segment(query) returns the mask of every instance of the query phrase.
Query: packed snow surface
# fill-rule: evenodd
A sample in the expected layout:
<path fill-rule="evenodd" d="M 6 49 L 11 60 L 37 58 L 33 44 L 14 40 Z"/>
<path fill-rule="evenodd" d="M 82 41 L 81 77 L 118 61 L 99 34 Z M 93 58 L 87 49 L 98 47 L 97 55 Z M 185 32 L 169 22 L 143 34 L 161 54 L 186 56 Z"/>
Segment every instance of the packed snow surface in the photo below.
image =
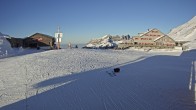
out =
<path fill-rule="evenodd" d="M 148 52 L 129 50 L 108 50 L 68 49 L 62 49 L 60 50 L 54 50 L 30 54 L 19 56 L 0 59 L 0 110 L 195 110 L 196 106 L 195 78 L 196 70 L 196 51 L 182 52 L 157 52 L 159 51 Z M 115 67 L 120 67 L 120 72 L 115 74 L 112 72 Z"/>

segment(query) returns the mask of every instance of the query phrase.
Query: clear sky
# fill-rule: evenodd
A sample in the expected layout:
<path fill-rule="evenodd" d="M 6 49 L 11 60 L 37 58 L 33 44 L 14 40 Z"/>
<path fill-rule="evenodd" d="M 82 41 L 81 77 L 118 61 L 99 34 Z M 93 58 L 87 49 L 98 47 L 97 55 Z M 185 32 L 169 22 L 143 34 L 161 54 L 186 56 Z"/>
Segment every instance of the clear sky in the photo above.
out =
<path fill-rule="evenodd" d="M 64 34 L 63 39 L 63 43 L 69 43 L 67 42 L 78 43 L 86 43 L 90 40 L 94 38 L 98 38 L 103 36 L 107 34 L 116 35 L 135 35 L 140 32 L 144 32 L 150 28 L 159 28 L 162 32 L 167 33 L 173 28 L 182 24 L 186 22 L 196 15 L 196 0 L 0 0 L 0 32 L 7 34 L 11 36 L 23 38 L 31 35 L 37 32 L 53 36 L 56 31 L 58 26 L 60 26 L 61 30 Z"/>

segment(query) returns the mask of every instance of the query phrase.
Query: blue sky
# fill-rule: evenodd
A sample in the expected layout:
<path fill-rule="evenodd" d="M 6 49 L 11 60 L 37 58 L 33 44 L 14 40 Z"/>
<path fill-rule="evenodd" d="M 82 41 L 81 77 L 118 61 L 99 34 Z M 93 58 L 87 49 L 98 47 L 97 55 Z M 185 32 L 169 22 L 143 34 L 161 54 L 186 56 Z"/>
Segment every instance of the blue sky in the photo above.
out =
<path fill-rule="evenodd" d="M 182 24 L 186 22 L 196 15 L 196 0 L 0 0 L 0 32 L 13 36 L 23 38 L 31 35 L 37 32 L 54 36 L 54 34 L 57 30 L 57 27 L 60 26 L 61 30 L 64 34 L 63 39 L 63 43 L 69 43 L 67 42 L 78 43 L 86 43 L 90 40 L 94 38 L 98 38 L 103 36 L 107 34 L 116 35 L 135 35 L 140 32 L 143 32 L 150 28 L 159 28 L 162 32 L 167 33 L 173 28 Z"/>

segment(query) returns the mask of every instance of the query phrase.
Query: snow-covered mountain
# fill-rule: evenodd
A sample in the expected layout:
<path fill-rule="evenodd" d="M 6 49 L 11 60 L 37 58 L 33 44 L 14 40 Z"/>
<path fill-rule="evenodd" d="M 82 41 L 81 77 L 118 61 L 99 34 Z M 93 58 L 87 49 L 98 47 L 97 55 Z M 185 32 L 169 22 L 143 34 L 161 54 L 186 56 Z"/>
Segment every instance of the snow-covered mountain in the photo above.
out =
<path fill-rule="evenodd" d="M 177 41 L 192 41 L 196 40 L 196 17 L 195 15 L 192 19 L 185 23 L 171 30 L 168 35 L 172 38 Z"/>
<path fill-rule="evenodd" d="M 121 36 L 117 35 L 116 36 L 106 35 L 102 37 L 97 39 L 92 40 L 84 47 L 91 48 L 112 48 L 116 46 L 120 43 L 122 43 L 123 38 L 124 39 L 128 39 L 131 37 L 129 35 L 123 36 L 125 35 Z"/>
<path fill-rule="evenodd" d="M 195 49 L 196 49 L 196 17 L 195 15 L 192 19 L 185 23 L 171 30 L 171 31 L 168 35 L 174 39 L 174 40 L 179 41 L 190 41 L 182 45 L 185 46 L 190 50 Z"/>

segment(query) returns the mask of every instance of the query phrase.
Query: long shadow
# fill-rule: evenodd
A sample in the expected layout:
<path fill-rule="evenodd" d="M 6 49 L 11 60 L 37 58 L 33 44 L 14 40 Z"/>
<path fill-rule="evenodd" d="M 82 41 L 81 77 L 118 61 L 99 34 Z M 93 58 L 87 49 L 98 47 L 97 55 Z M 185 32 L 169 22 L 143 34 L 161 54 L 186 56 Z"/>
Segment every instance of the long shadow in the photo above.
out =
<path fill-rule="evenodd" d="M 191 62 L 196 61 L 196 51 L 190 51 L 188 52 L 184 52 L 179 56 L 166 56 L 162 55 L 149 57 L 149 58 L 136 62 L 131 62 L 121 66 L 119 65 L 121 69 L 121 72 L 112 77 L 105 72 L 107 71 L 111 72 L 113 67 L 103 68 L 98 69 L 70 75 L 66 76 L 58 77 L 47 80 L 34 85 L 34 88 L 38 90 L 48 86 L 54 87 L 55 88 L 39 93 L 35 93 L 35 95 L 27 98 L 23 100 L 4 106 L 0 110 L 116 110 L 158 110 L 156 109 L 163 110 L 169 109 L 172 110 L 195 110 L 196 106 L 194 103 L 193 91 L 189 91 L 189 83 L 191 67 Z M 54 86 L 59 84 L 61 86 Z"/>
<path fill-rule="evenodd" d="M 35 85 L 34 84 L 34 88 L 40 88 L 48 86 L 53 85 L 59 84 L 71 81 L 76 80 L 79 78 L 81 78 L 85 75 L 83 74 L 94 75 L 92 74 L 91 73 L 100 71 L 104 73 L 104 72 L 109 71 L 111 72 L 113 69 L 113 68 L 117 67 L 121 67 L 121 66 L 125 65 L 139 61 L 143 59 L 145 59 L 145 57 L 140 57 L 136 59 L 128 62 L 123 63 L 119 65 L 118 64 L 111 67 L 108 67 L 97 69 L 90 71 L 82 72 L 78 74 L 79 73 L 74 73 L 70 75 L 67 75 L 63 77 L 61 76 L 62 77 L 57 77 L 47 80 L 41 82 Z"/>

